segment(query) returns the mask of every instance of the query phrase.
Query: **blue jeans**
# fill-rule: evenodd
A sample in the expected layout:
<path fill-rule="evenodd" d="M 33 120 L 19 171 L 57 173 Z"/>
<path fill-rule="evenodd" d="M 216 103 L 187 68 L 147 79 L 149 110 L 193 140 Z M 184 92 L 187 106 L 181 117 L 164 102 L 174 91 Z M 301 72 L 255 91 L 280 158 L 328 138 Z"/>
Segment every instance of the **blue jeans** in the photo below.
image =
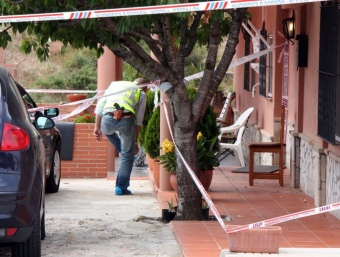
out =
<path fill-rule="evenodd" d="M 130 179 L 131 174 L 134 160 L 135 138 L 136 129 L 134 116 L 128 117 L 124 117 L 119 121 L 115 120 L 111 115 L 104 115 L 102 119 L 101 127 L 103 134 L 105 134 L 109 141 L 114 145 L 117 150 L 121 155 L 121 160 L 116 181 L 116 186 L 121 188 L 124 192 L 129 187 Z"/>

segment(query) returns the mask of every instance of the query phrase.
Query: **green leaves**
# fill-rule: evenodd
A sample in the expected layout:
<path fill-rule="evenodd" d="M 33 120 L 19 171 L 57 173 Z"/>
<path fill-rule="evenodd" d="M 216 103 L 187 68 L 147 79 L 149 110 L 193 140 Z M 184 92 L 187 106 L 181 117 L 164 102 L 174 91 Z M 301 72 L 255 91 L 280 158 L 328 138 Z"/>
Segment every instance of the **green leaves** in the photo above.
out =
<path fill-rule="evenodd" d="M 11 42 L 12 41 L 11 37 L 8 32 L 9 31 L 3 30 L 5 31 L 1 31 L 0 34 L 0 45 L 2 48 L 6 48 L 8 44 L 8 42 Z"/>

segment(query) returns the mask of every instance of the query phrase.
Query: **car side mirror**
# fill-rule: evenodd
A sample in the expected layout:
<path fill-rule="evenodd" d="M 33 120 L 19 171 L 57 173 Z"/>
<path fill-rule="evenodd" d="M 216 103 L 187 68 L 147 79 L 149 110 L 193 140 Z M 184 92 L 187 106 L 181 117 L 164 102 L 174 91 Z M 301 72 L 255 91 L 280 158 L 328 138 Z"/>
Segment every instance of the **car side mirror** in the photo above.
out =
<path fill-rule="evenodd" d="M 45 116 L 40 116 L 36 118 L 34 122 L 35 126 L 38 130 L 42 130 L 49 129 L 53 128 L 55 125 L 54 121 L 50 118 Z"/>
<path fill-rule="evenodd" d="M 57 108 L 50 108 L 46 110 L 44 110 L 44 115 L 48 116 L 49 117 L 55 117 L 59 115 L 59 109 Z"/>

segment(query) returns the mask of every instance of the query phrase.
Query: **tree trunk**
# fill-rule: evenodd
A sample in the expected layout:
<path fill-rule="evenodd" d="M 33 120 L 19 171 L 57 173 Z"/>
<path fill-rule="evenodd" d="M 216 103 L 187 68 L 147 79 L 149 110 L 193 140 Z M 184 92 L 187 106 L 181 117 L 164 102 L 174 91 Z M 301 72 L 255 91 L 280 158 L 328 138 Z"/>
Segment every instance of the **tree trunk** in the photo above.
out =
<path fill-rule="evenodd" d="M 202 202 L 202 198 L 201 194 L 189 173 L 187 168 L 180 157 L 177 154 L 177 162 L 178 166 L 177 170 L 178 192 L 178 197 L 179 203 L 176 218 L 178 220 L 202 220 L 202 213 L 201 208 Z M 183 129 L 179 129 L 179 123 L 175 128 L 175 136 L 178 147 L 181 153 L 187 162 L 187 165 L 193 169 L 197 177 L 199 178 L 199 174 L 198 167 L 196 162 L 197 154 L 196 126 L 192 126 L 191 129 L 187 130 L 187 133 L 183 133 Z"/>

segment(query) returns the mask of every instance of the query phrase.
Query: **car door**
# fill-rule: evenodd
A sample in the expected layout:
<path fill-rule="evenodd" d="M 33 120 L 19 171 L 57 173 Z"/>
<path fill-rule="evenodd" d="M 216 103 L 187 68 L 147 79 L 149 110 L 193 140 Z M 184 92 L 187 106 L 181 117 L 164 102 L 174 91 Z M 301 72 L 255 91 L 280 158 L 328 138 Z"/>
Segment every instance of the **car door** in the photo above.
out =
<path fill-rule="evenodd" d="M 42 138 L 45 149 L 45 175 L 49 177 L 50 171 L 50 165 L 47 164 L 51 163 L 51 160 L 53 152 L 52 151 L 53 133 L 50 129 L 47 129 L 43 130 L 39 130 L 39 132 Z M 29 94 L 28 94 L 24 88 L 17 83 L 16 84 L 23 99 L 27 110 L 28 110 L 31 121 L 34 122 L 37 116 L 42 115 L 44 115 L 39 111 L 29 111 L 30 109 L 37 108 L 36 104 Z"/>

